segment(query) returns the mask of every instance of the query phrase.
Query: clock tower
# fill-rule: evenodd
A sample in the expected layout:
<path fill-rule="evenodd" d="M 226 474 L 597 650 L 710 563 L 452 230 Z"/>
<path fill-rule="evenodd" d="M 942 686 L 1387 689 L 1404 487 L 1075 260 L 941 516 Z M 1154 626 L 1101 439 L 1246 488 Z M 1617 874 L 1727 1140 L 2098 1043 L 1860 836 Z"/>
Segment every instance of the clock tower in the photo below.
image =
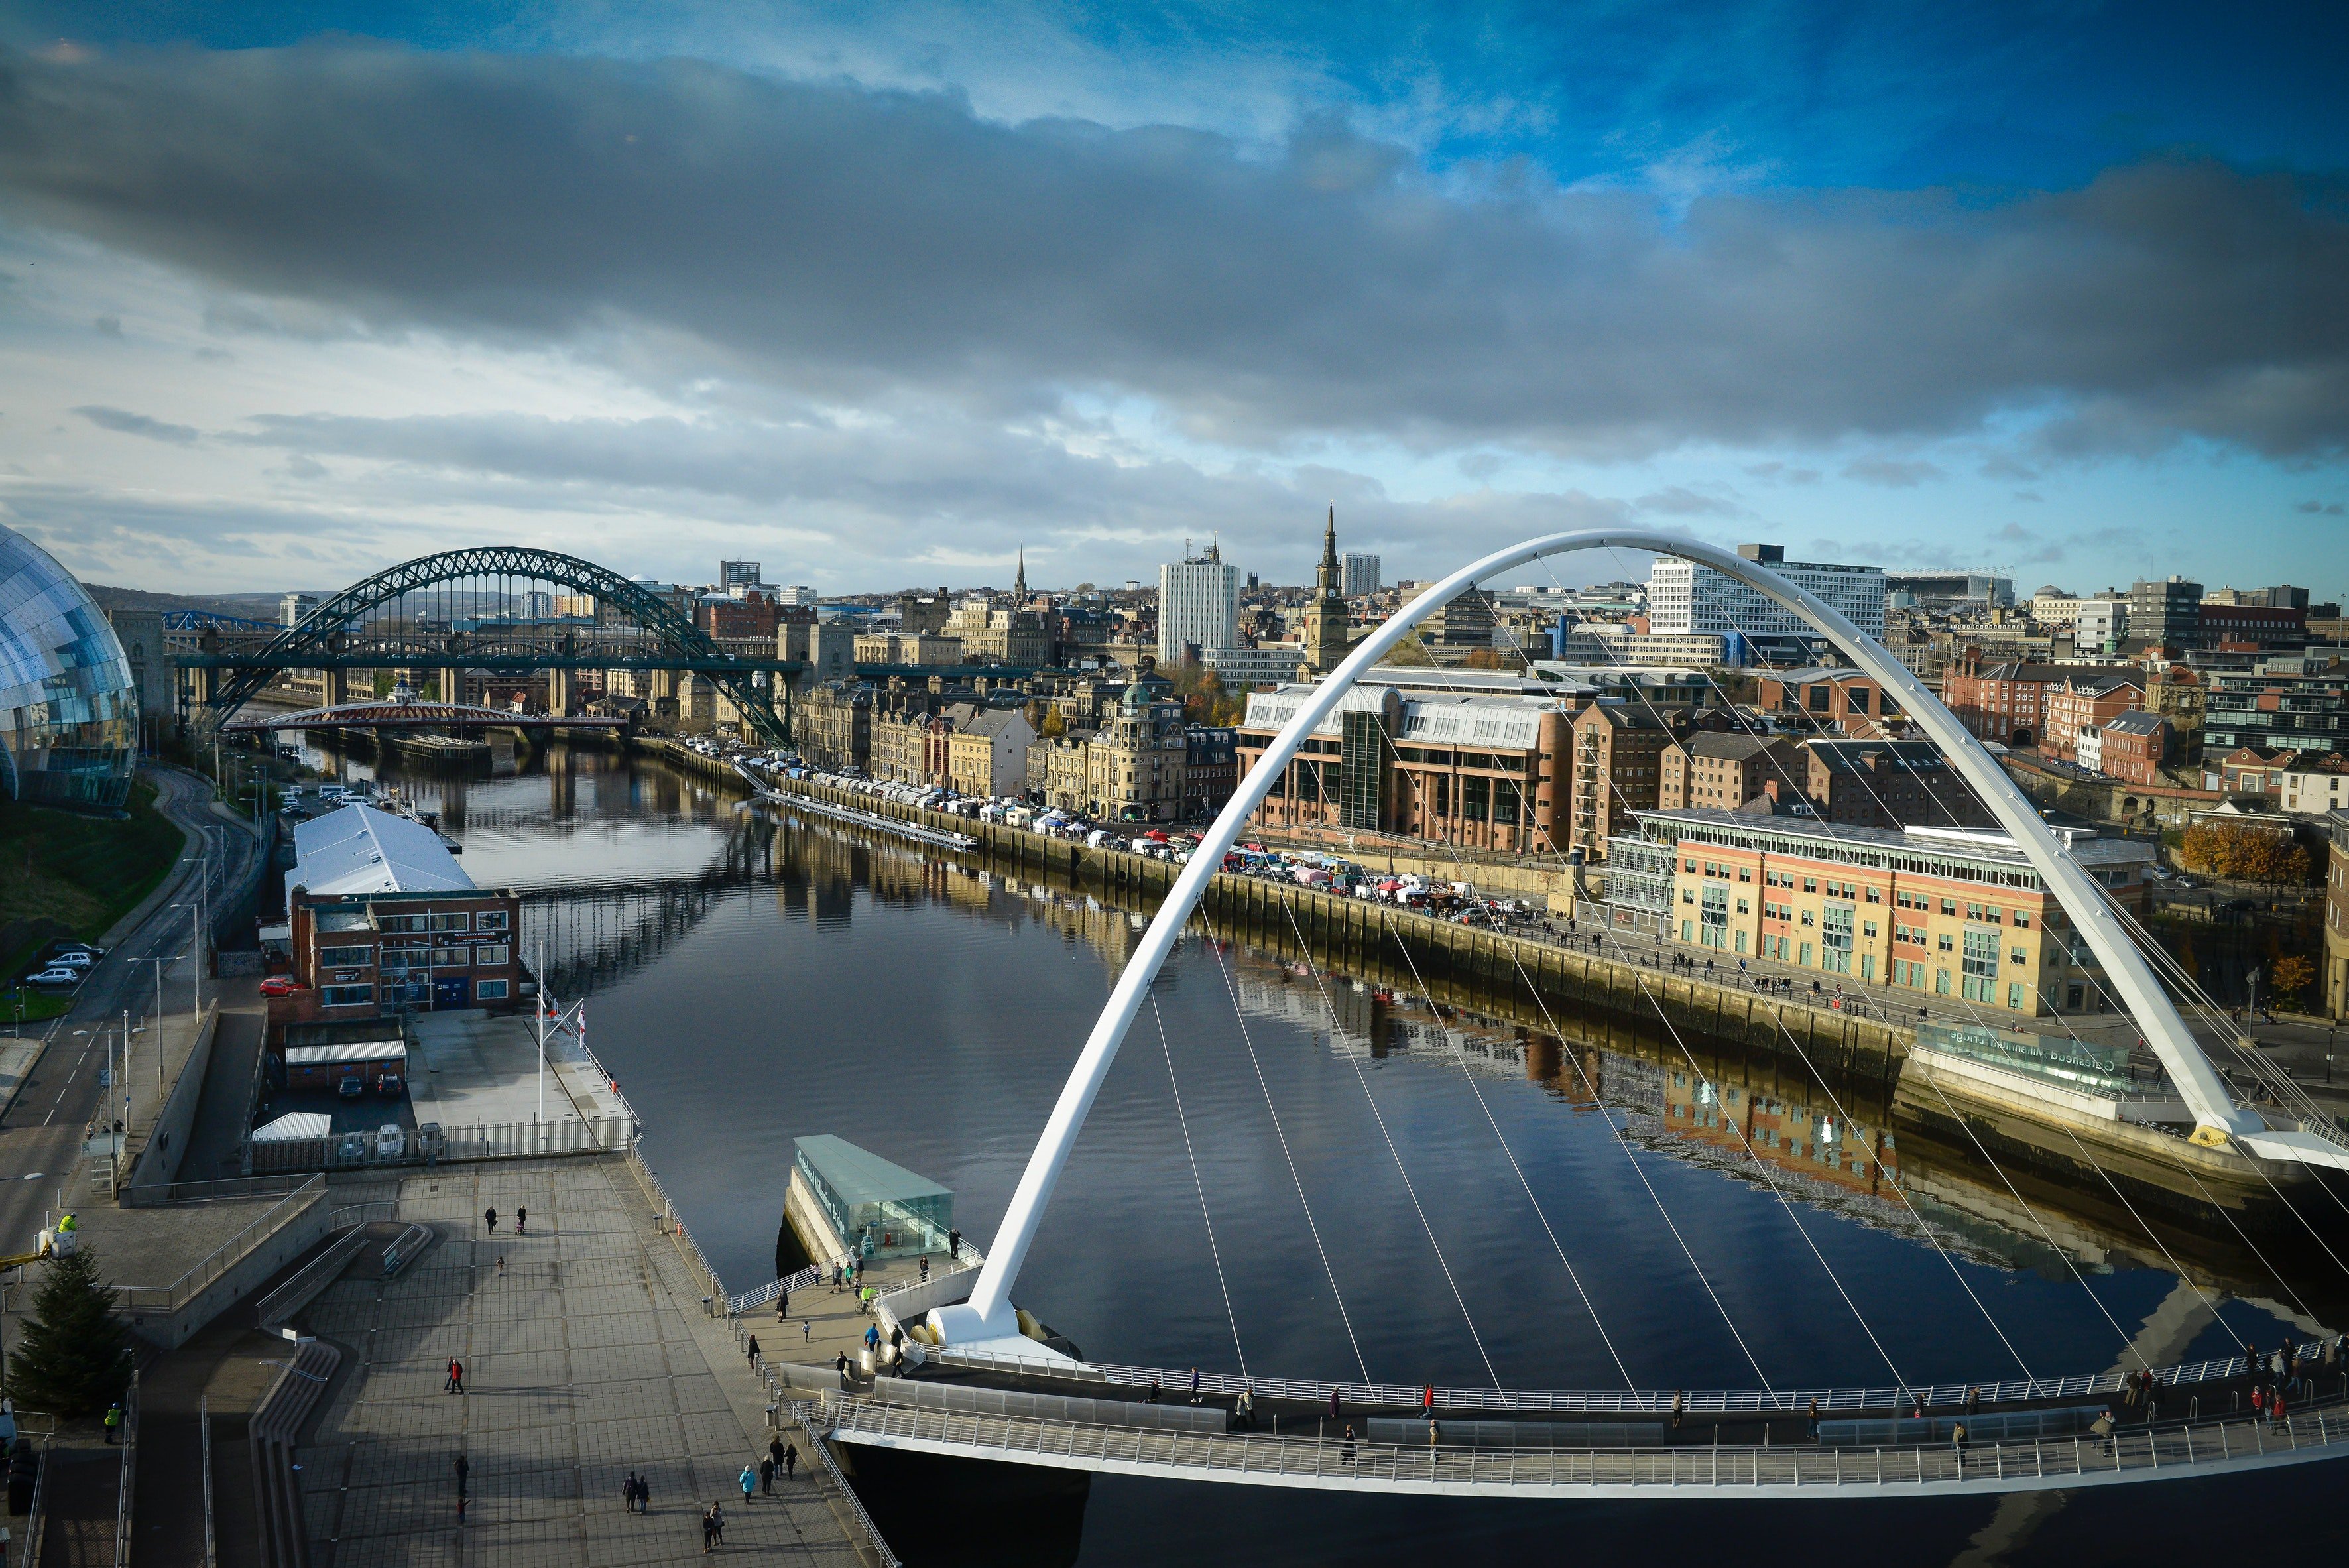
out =
<path fill-rule="evenodd" d="M 1327 676 L 1346 655 L 1350 648 L 1348 604 L 1343 593 L 1342 569 L 1336 551 L 1333 502 L 1330 511 L 1317 577 L 1317 598 L 1309 611 L 1305 637 L 1305 668 L 1315 676 Z"/>

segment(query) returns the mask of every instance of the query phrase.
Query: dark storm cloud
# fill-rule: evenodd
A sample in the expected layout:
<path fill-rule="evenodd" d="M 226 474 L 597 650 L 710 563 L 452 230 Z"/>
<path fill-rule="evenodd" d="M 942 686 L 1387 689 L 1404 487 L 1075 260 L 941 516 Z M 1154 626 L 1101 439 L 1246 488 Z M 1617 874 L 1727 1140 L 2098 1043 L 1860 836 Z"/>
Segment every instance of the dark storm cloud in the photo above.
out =
<path fill-rule="evenodd" d="M 1329 430 L 1436 444 L 1494 438 L 1615 456 L 1693 438 L 1735 442 L 1949 433 L 2017 407 L 2058 411 L 2052 454 L 2143 448 L 2189 432 L 2298 459 L 2349 446 L 2349 242 L 2335 189 L 2203 161 L 2116 168 L 2080 190 L 1982 199 L 1940 192 L 1699 197 L 1673 224 L 1634 194 L 1560 190 L 1520 168 L 1427 176 L 1397 150 L 1324 124 L 1264 155 L 1197 131 L 982 122 L 957 98 L 777 81 L 692 63 L 642 66 L 555 57 L 455 57 L 324 46 L 233 54 L 182 52 L 67 63 L 0 55 L 0 183 L 24 212 L 250 291 L 358 318 L 377 332 L 417 325 L 508 341 L 627 337 L 629 362 L 687 375 L 730 369 L 832 397 L 914 387 L 997 416 L 1085 390 L 1156 398 L 1197 433 L 1250 444 Z"/>

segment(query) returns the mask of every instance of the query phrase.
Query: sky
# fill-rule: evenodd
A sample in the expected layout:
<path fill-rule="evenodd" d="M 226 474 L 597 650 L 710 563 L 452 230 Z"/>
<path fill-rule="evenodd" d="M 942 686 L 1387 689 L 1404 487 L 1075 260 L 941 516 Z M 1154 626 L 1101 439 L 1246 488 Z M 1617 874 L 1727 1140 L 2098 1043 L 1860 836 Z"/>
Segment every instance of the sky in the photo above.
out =
<path fill-rule="evenodd" d="M 0 0 L 0 516 L 93 581 L 160 591 L 331 590 L 400 560 L 471 543 L 538 544 L 664 580 L 709 582 L 723 557 L 833 593 L 1009 581 L 1018 551 L 1040 587 L 1123 582 L 1209 540 L 1268 582 L 1307 581 L 1332 503 L 1343 548 L 1380 553 L 1387 579 L 1437 576 L 1479 552 L 1565 527 L 1635 526 L 1890 568 L 1961 567 L 2086 593 L 2150 575 L 2349 594 L 2349 7 L 1762 3 L 1466 5 L 54 5 Z M 1644 574 L 1638 556 L 1561 562 L 1567 583 Z"/>

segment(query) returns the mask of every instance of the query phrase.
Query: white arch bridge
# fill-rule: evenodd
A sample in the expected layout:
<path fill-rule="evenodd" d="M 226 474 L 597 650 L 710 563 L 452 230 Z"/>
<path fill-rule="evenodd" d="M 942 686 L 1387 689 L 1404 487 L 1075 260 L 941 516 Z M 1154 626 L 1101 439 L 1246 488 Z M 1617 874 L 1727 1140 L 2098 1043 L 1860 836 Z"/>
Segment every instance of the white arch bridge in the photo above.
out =
<path fill-rule="evenodd" d="M 2293 1382 L 2282 1421 L 2255 1420 L 2246 1402 L 2254 1378 L 2241 1362 L 2167 1367 L 2158 1409 L 2124 1398 L 2121 1374 L 1952 1388 L 1837 1389 L 1683 1398 L 1677 1416 L 1656 1394 L 1442 1391 L 1429 1432 L 1421 1392 L 1253 1380 L 1250 1398 L 1283 1429 L 1241 1420 L 1233 1379 L 1208 1385 L 1216 1402 L 1161 1404 L 1140 1395 L 1151 1379 L 1188 1391 L 1172 1374 L 1084 1366 L 1025 1335 L 1009 1295 L 1079 1132 L 1154 979 L 1222 861 L 1287 765 L 1360 678 L 1434 609 L 1495 572 L 1575 551 L 1628 549 L 1685 558 L 1744 583 L 1833 640 L 1923 729 L 2018 847 L 2100 963 L 2112 997 L 2134 1020 L 2190 1115 L 2200 1157 L 2243 1161 L 2267 1181 L 2309 1166 L 2349 1170 L 2349 1145 L 2298 1121 L 2284 1126 L 2234 1098 L 2109 899 L 1984 749 L 1917 678 L 1844 616 L 1762 564 L 1669 534 L 1604 531 L 1547 535 L 1465 565 L 1377 628 L 1306 699 L 1206 832 L 1125 966 L 1048 1120 L 983 1265 L 880 1299 L 875 1309 L 950 1379 L 884 1377 L 849 1390 L 807 1387 L 811 1420 L 843 1442 L 1061 1468 L 1312 1489 L 1525 1497 L 1919 1495 L 2080 1488 L 2266 1468 L 2349 1454 L 2349 1372 L 2333 1361 Z"/>

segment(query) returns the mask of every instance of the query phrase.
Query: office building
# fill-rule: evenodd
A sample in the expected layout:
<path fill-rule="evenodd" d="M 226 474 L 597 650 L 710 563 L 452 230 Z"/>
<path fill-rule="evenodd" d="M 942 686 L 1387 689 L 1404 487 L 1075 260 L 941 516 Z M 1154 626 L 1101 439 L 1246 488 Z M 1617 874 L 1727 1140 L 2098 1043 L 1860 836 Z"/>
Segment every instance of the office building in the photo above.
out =
<path fill-rule="evenodd" d="M 2014 589 L 2012 578 L 1975 573 L 1887 573 L 1886 584 L 1889 593 L 1907 595 L 1906 603 L 1935 607 L 2012 607 L 2014 603 Z"/>
<path fill-rule="evenodd" d="M 1651 566 L 1648 590 L 1650 630 L 1657 634 L 1759 636 L 1813 635 L 1816 629 L 1753 589 L 1708 567 L 1676 558 L 1660 556 Z M 1881 641 L 1886 628 L 1887 586 L 1881 567 L 1786 561 L 1781 546 L 1764 544 L 1740 545 L 1739 554 L 1775 572 L 1845 615 L 1870 638 Z"/>
<path fill-rule="evenodd" d="M 1705 810 L 1639 811 L 1627 843 L 1610 851 L 1608 901 L 1618 924 L 1659 932 L 1696 956 L 1732 965 L 1748 955 L 1811 972 L 1825 985 L 1869 987 L 1891 1001 L 1940 999 L 1995 1018 L 2107 1009 L 2105 992 L 2057 902 L 2013 839 L 1992 830 L 1866 829 L 1806 819 Z M 2127 909 L 2147 909 L 2152 845 L 2070 833 L 2069 851 Z"/>
<path fill-rule="evenodd" d="M 2128 635 L 2132 640 L 2180 648 L 2196 645 L 2200 635 L 2199 605 L 2203 592 L 2202 585 L 2174 575 L 2163 581 L 2138 581 L 2133 584 L 2127 598 Z"/>
<path fill-rule="evenodd" d="M 1221 559 L 1218 547 L 1212 545 L 1205 554 L 1160 567 L 1157 655 L 1161 667 L 1173 669 L 1207 651 L 1238 646 L 1238 571 Z"/>
<path fill-rule="evenodd" d="M 1342 564 L 1342 592 L 1350 599 L 1361 597 L 1379 593 L 1382 585 L 1381 578 L 1381 557 L 1375 553 L 1346 552 Z"/>
<path fill-rule="evenodd" d="M 721 592 L 740 586 L 748 587 L 764 583 L 761 562 L 748 561 L 721 561 L 717 586 Z"/>
<path fill-rule="evenodd" d="M 288 593 L 282 597 L 279 606 L 280 624 L 286 627 L 297 626 L 316 610 L 319 603 L 317 596 L 301 593 Z"/>

